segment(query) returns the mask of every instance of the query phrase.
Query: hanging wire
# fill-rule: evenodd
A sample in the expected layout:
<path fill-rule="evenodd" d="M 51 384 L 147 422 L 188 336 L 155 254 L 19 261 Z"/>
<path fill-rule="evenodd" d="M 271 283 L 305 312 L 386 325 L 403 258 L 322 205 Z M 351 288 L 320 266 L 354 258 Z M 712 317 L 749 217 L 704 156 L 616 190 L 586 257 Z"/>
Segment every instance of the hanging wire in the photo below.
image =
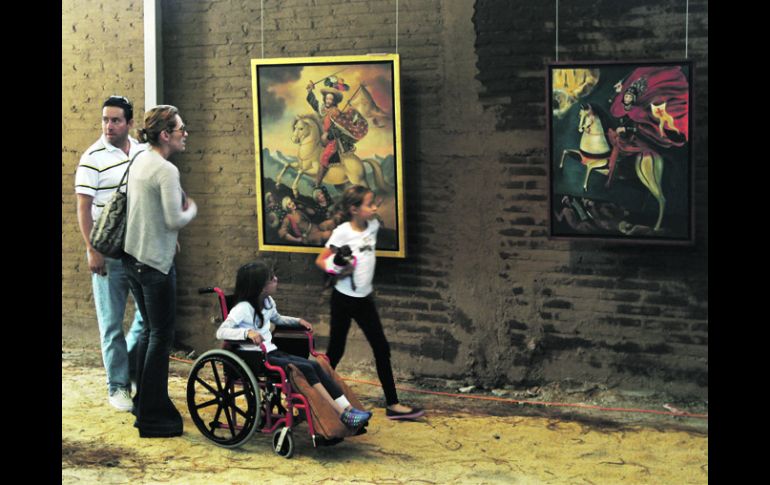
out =
<path fill-rule="evenodd" d="M 261 45 L 262 59 L 264 59 L 264 0 L 260 0 L 261 12 L 260 18 L 261 30 Z"/>
<path fill-rule="evenodd" d="M 689 0 L 687 0 L 686 3 L 686 24 L 685 45 L 685 59 L 689 58 L 688 57 L 688 53 L 689 31 Z"/>
<path fill-rule="evenodd" d="M 558 26 L 559 28 L 559 2 L 560 1 L 556 0 L 556 10 L 555 33 L 556 44 L 555 49 L 555 59 L 557 63 L 559 59 L 559 54 L 558 45 L 559 39 L 558 35 L 559 31 Z"/>
<path fill-rule="evenodd" d="M 396 44 L 395 42 L 396 50 L 396 54 L 398 54 L 398 46 L 399 26 L 399 2 L 400 1 L 396 0 Z"/>

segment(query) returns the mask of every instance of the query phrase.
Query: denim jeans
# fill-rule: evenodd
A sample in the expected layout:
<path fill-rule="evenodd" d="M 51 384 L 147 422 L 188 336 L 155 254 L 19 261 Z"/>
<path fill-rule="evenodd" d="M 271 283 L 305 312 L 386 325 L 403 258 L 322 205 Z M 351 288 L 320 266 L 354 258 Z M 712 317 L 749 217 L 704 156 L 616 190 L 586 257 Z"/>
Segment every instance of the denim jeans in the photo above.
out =
<path fill-rule="evenodd" d="M 169 355 L 173 344 L 176 310 L 176 274 L 174 265 L 166 275 L 128 255 L 122 259 L 131 290 L 138 305 L 146 324 L 139 336 L 136 349 L 137 365 L 137 392 L 133 399 L 137 427 L 142 437 L 163 436 L 177 436 L 182 434 L 183 426 L 182 417 L 168 396 Z"/>
<path fill-rule="evenodd" d="M 103 276 L 92 273 L 92 287 L 100 336 L 103 361 L 107 374 L 107 384 L 110 395 L 121 388 L 130 390 L 130 375 L 134 365 L 129 361 L 144 323 L 139 309 L 136 305 L 133 321 L 128 333 L 124 337 L 123 322 L 129 289 L 129 285 L 121 260 L 104 257 L 107 274 Z"/>

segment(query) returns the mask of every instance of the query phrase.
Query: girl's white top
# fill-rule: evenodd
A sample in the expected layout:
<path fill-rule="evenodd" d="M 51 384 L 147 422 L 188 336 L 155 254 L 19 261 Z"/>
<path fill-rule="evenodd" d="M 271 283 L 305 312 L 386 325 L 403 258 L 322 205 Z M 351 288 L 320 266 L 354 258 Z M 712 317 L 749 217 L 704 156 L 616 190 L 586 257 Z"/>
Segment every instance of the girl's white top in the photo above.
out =
<path fill-rule="evenodd" d="M 377 219 L 368 222 L 367 228 L 363 232 L 354 231 L 349 222 L 344 223 L 336 227 L 326 244 L 327 249 L 332 245 L 339 247 L 349 245 L 352 251 L 352 255 L 358 259 L 353 275 L 356 287 L 354 291 L 351 284 L 351 278 L 347 277 L 339 278 L 335 286 L 338 291 L 348 296 L 361 298 L 369 295 L 373 290 L 372 284 L 376 262 L 376 247 L 377 233 L 380 225 Z"/>
<path fill-rule="evenodd" d="M 269 295 L 265 300 L 262 312 L 261 327 L 257 318 L 255 309 L 249 302 L 243 301 L 235 305 L 217 330 L 216 337 L 221 340 L 245 340 L 249 330 L 255 330 L 262 336 L 267 352 L 271 352 L 277 348 L 272 342 L 271 323 L 284 326 L 301 327 L 299 318 L 279 315 L 274 300 Z M 239 350 L 259 350 L 261 349 L 251 341 L 239 344 Z"/>

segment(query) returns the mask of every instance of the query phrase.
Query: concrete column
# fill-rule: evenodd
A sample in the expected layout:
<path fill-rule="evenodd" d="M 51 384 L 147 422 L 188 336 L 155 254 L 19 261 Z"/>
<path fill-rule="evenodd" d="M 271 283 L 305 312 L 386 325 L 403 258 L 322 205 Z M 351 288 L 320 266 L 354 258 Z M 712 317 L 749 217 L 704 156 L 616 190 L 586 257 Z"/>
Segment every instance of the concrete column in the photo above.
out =
<path fill-rule="evenodd" d="M 145 110 L 149 109 L 159 104 L 163 103 L 163 74 L 162 51 L 162 35 L 161 0 L 144 0 L 144 45 L 145 67 Z"/>

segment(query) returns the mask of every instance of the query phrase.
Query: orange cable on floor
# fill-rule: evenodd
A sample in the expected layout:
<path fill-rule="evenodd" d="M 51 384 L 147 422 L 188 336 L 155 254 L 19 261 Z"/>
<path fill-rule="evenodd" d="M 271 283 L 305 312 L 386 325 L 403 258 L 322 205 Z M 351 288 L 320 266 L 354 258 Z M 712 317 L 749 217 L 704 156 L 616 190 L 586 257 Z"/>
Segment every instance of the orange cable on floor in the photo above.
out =
<path fill-rule="evenodd" d="M 498 397 L 458 394 L 436 391 L 431 391 L 408 388 L 396 385 L 396 389 L 407 392 L 477 400 L 482 400 L 520 404 L 540 405 L 554 407 L 571 407 L 596 410 L 600 411 L 611 412 L 643 413 L 702 419 L 708 419 L 708 414 L 701 414 L 681 412 L 662 411 L 642 409 L 604 407 L 600 406 L 583 404 L 518 400 Z M 376 386 L 380 386 L 379 382 L 360 380 L 342 377 L 345 381 Z M 170 359 L 185 363 L 192 364 L 193 361 L 177 358 L 170 355 Z"/>

